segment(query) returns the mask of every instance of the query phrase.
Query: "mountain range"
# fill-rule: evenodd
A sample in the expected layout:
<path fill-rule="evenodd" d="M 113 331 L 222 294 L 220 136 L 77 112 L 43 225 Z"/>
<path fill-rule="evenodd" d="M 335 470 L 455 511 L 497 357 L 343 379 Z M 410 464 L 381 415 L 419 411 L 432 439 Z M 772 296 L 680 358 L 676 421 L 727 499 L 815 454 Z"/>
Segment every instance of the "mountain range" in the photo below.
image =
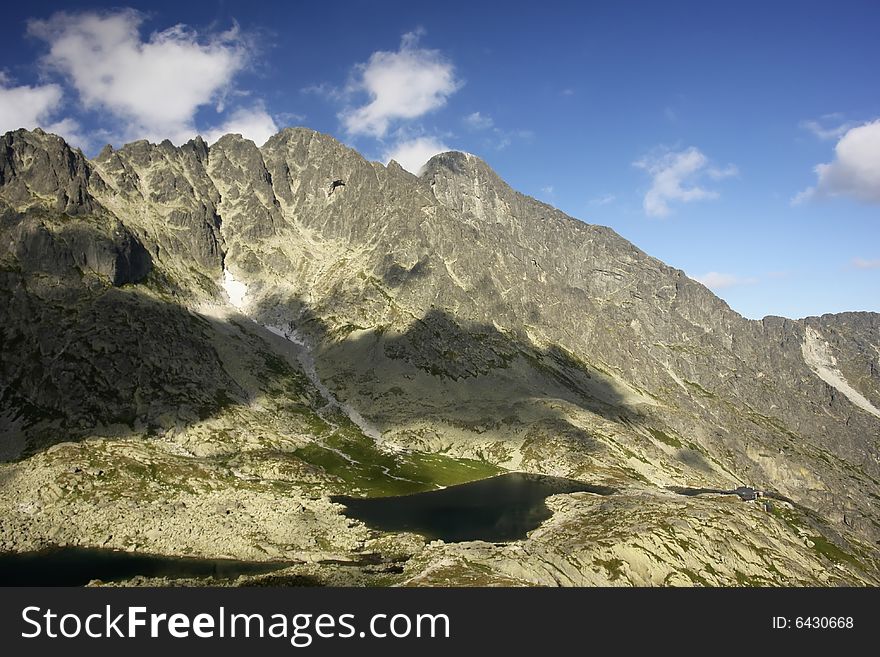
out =
<path fill-rule="evenodd" d="M 395 163 L 373 163 L 329 136 L 298 127 L 281 131 L 260 147 L 238 135 L 183 144 L 136 142 L 88 158 L 51 133 L 20 130 L 3 135 L 0 159 L 0 551 L 25 552 L 61 545 L 294 564 L 280 574 L 247 579 L 294 582 L 306 575 L 323 584 L 492 585 L 877 585 L 880 581 L 880 314 L 857 312 L 797 319 L 746 320 L 704 286 L 638 249 L 609 228 L 586 223 L 512 189 L 475 155 L 453 152 L 436 155 L 416 177 Z M 548 474 L 614 490 L 613 496 L 577 491 L 547 498 L 552 515 L 521 540 L 443 542 L 408 532 L 383 531 L 346 516 L 335 495 L 382 496 L 420 492 L 479 479 L 507 471 Z M 760 490 L 757 501 L 700 491 Z"/>

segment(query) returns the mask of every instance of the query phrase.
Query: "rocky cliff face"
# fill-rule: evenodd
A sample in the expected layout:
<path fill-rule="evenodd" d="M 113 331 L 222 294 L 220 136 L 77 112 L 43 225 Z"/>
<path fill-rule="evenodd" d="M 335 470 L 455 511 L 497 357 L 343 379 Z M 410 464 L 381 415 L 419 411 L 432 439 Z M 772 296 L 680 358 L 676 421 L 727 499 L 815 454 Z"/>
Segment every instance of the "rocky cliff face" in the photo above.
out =
<path fill-rule="evenodd" d="M 246 521 L 218 525 L 217 533 L 236 535 L 234 556 L 362 552 L 389 538 L 348 525 L 325 492 L 398 492 L 458 481 L 502 468 L 562 475 L 626 491 L 600 514 L 593 499 L 566 496 L 552 522 L 527 541 L 531 553 L 434 545 L 411 560 L 412 582 L 445 583 L 455 579 L 421 576 L 443 564 L 460 574 L 476 563 L 504 580 L 538 583 L 741 583 L 876 582 L 880 487 L 880 320 L 875 313 L 854 313 L 801 320 L 742 318 L 706 288 L 639 250 L 608 228 L 583 223 L 511 189 L 480 159 L 460 152 L 435 156 L 417 178 L 396 165 L 370 162 L 331 138 L 305 129 L 288 129 L 258 147 L 233 134 L 208 147 L 200 138 L 181 146 L 136 142 L 88 161 L 51 134 L 21 131 L 4 135 L 0 161 L 0 254 L 3 370 L 0 421 L 8 482 L 0 493 L 10 512 L 0 531 L 12 550 L 56 540 L 95 545 L 97 533 L 111 533 L 108 545 L 216 555 L 208 538 L 180 534 L 196 513 L 173 505 L 209 489 L 220 499 L 238 490 L 247 510 Z M 148 520 L 116 515 L 52 535 L 54 515 L 96 498 L 113 507 L 117 487 L 132 481 L 174 509 Z M 708 520 L 694 525 L 667 486 L 730 488 L 745 484 L 772 491 L 793 502 L 774 515 L 746 503 L 718 509 L 692 499 Z M 84 482 L 60 472 L 59 452 L 91 461 L 100 453 L 116 479 Z M 36 510 L 24 511 L 18 498 L 43 478 L 55 480 L 59 493 Z M 589 517 L 607 518 L 610 542 L 574 539 Z M 676 531 L 701 547 L 659 559 L 652 544 L 673 544 Z M 301 512 L 280 520 L 270 508 L 279 495 L 300 505 Z M 713 554 L 736 560 L 739 549 L 745 566 L 718 569 Z M 138 525 L 170 523 L 167 532 L 146 537 Z M 733 546 L 724 532 L 741 532 L 748 540 Z M 7 538 L 28 522 L 28 540 Z"/>

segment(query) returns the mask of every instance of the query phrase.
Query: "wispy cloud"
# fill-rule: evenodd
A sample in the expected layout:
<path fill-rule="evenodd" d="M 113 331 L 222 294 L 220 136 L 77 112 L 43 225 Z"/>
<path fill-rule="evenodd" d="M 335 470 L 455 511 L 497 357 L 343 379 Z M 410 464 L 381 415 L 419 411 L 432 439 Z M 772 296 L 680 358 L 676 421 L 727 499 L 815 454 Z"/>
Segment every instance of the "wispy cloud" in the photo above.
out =
<path fill-rule="evenodd" d="M 280 124 L 289 126 L 292 125 L 301 125 L 307 118 L 305 114 L 293 112 L 281 112 L 274 114 L 275 118 Z"/>
<path fill-rule="evenodd" d="M 348 95 L 366 94 L 368 101 L 364 104 L 347 108 L 339 114 L 347 133 L 354 135 L 365 135 L 381 138 L 385 136 L 394 121 L 415 119 L 444 106 L 450 96 L 463 85 L 457 78 L 452 63 L 438 51 L 419 47 L 419 40 L 424 34 L 423 29 L 403 34 L 400 47 L 397 51 L 378 51 L 373 53 L 367 62 L 356 66 L 353 80 L 346 90 Z"/>
<path fill-rule="evenodd" d="M 804 204 L 814 198 L 815 194 L 815 187 L 811 186 L 797 193 L 791 198 L 790 203 L 791 206 L 796 206 Z"/>
<path fill-rule="evenodd" d="M 594 198 L 589 201 L 591 205 L 600 206 L 608 205 L 616 200 L 616 195 L 612 194 L 606 194 L 601 196 Z"/>
<path fill-rule="evenodd" d="M 533 131 L 529 130 L 503 130 L 493 126 L 492 131 L 493 138 L 487 141 L 487 146 L 499 151 L 504 149 L 516 142 L 531 142 L 535 136 Z"/>
<path fill-rule="evenodd" d="M 814 169 L 817 176 L 817 183 L 793 196 L 792 204 L 796 205 L 815 198 L 847 196 L 869 204 L 880 204 L 880 118 L 870 122 L 847 129 L 835 146 L 835 158 L 830 162 L 817 165 Z"/>
<path fill-rule="evenodd" d="M 759 283 L 759 279 L 755 277 L 742 277 L 727 273 L 716 272 L 712 271 L 699 276 L 691 276 L 692 279 L 697 281 L 709 288 L 713 290 L 718 290 L 743 285 L 751 285 Z"/>
<path fill-rule="evenodd" d="M 857 123 L 850 121 L 841 121 L 842 115 L 838 113 L 824 115 L 818 119 L 813 119 L 801 121 L 799 125 L 803 129 L 807 130 L 818 138 L 823 140 L 838 139 L 845 134 L 848 130 L 857 125 Z"/>
<path fill-rule="evenodd" d="M 339 87 L 327 82 L 322 82 L 309 85 L 300 89 L 301 93 L 313 95 L 332 100 L 344 100 L 346 96 L 346 92 L 345 88 Z"/>
<path fill-rule="evenodd" d="M 643 201 L 644 212 L 649 216 L 663 217 L 671 213 L 670 202 L 686 203 L 701 200 L 714 199 L 719 196 L 718 192 L 701 186 L 700 182 L 705 176 L 715 181 L 738 174 L 738 170 L 733 164 L 720 168 L 710 166 L 710 160 L 696 146 L 679 151 L 660 149 L 634 162 L 633 166 L 644 170 L 652 176 L 652 184 Z"/>
<path fill-rule="evenodd" d="M 713 167 L 708 168 L 707 171 L 708 176 L 713 180 L 721 180 L 730 177 L 734 177 L 739 175 L 739 170 L 737 166 L 729 163 L 727 166 L 721 168 Z"/>
<path fill-rule="evenodd" d="M 485 115 L 478 111 L 476 111 L 464 117 L 463 120 L 466 126 L 473 130 L 485 130 L 490 129 L 494 126 L 494 122 L 491 116 Z"/>
<path fill-rule="evenodd" d="M 483 134 L 481 141 L 484 148 L 498 150 L 502 150 L 516 142 L 528 142 L 534 139 L 534 133 L 530 130 L 506 130 L 498 127 L 492 117 L 479 111 L 463 116 L 462 122 L 472 132 Z"/>
<path fill-rule="evenodd" d="M 855 257 L 852 261 L 852 266 L 857 269 L 866 270 L 876 269 L 880 269 L 880 258 L 872 259 L 867 259 L 859 257 Z"/>

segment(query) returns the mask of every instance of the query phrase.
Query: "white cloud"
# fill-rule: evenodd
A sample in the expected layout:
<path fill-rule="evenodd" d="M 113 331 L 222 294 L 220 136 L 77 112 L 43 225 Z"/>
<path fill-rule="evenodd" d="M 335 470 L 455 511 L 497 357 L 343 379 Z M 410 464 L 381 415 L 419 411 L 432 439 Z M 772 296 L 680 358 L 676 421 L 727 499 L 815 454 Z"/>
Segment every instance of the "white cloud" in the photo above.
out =
<path fill-rule="evenodd" d="M 852 260 L 852 264 L 855 268 L 865 270 L 876 269 L 880 269 L 880 258 L 876 259 L 866 259 L 859 257 L 857 257 Z"/>
<path fill-rule="evenodd" d="M 850 121 L 844 122 L 840 122 L 841 115 L 837 113 L 824 115 L 818 120 L 805 120 L 800 123 L 800 127 L 809 131 L 815 136 L 823 140 L 838 139 L 842 136 L 850 129 L 856 125 L 855 123 Z"/>
<path fill-rule="evenodd" d="M 148 40 L 143 41 L 138 30 L 145 17 L 135 10 L 124 9 L 110 12 L 57 13 L 46 21 L 31 21 L 28 27 L 29 33 L 47 42 L 50 49 L 43 62 L 47 67 L 63 74 L 77 91 L 84 106 L 88 109 L 107 111 L 124 125 L 122 137 L 128 139 L 145 137 L 156 141 L 167 138 L 179 144 L 196 133 L 194 118 L 198 108 L 215 102 L 221 112 L 223 96 L 235 75 L 247 65 L 251 53 L 237 27 L 222 33 L 203 36 L 181 25 L 151 34 Z"/>
<path fill-rule="evenodd" d="M 84 134 L 81 130 L 80 124 L 75 120 L 71 118 L 64 118 L 58 121 L 49 123 L 42 126 L 45 131 L 61 136 L 69 145 L 86 150 L 94 144 L 94 140 Z"/>
<path fill-rule="evenodd" d="M 351 134 L 384 137 L 392 121 L 404 119 L 415 119 L 446 104 L 447 98 L 462 85 L 456 78 L 453 66 L 439 51 L 419 48 L 418 43 L 422 31 L 406 33 L 402 38 L 400 49 L 395 52 L 382 51 L 374 52 L 366 64 L 356 66 L 357 78 L 348 88 L 349 93 L 366 92 L 370 100 L 367 104 L 343 111 L 340 115 L 346 130 Z"/>
<path fill-rule="evenodd" d="M 59 109 L 63 93 L 61 87 L 56 84 L 50 84 L 39 86 L 6 86 L 7 81 L 5 77 L 0 80 L 0 133 L 21 128 L 32 129 L 45 124 L 50 116 Z"/>
<path fill-rule="evenodd" d="M 818 178 L 816 185 L 800 192 L 792 200 L 792 204 L 798 204 L 810 199 L 826 196 L 849 196 L 866 203 L 880 204 L 880 119 L 855 127 L 849 128 L 835 145 L 835 157 L 832 162 L 818 165 L 814 169 Z"/>
<path fill-rule="evenodd" d="M 495 125 L 493 120 L 489 115 L 484 115 L 478 111 L 467 115 L 464 119 L 465 124 L 470 128 L 474 130 L 484 130 L 492 128 Z"/>
<path fill-rule="evenodd" d="M 756 284 L 759 279 L 752 277 L 741 278 L 732 274 L 716 272 L 713 271 L 699 276 L 692 276 L 693 280 L 697 281 L 709 288 L 713 290 L 718 290 L 735 286 Z"/>
<path fill-rule="evenodd" d="M 36 86 L 9 86 L 9 78 L 0 72 L 0 133 L 21 128 L 32 129 L 39 127 L 49 132 L 60 135 L 75 146 L 85 146 L 86 141 L 80 133 L 80 125 L 71 118 L 52 119 L 61 110 L 63 93 L 61 86 L 53 83 Z"/>
<path fill-rule="evenodd" d="M 553 196 L 555 191 L 553 186 L 552 185 L 548 185 L 543 187 L 542 188 L 541 186 L 540 191 L 547 196 Z"/>
<path fill-rule="evenodd" d="M 385 152 L 384 157 L 386 163 L 393 159 L 405 169 L 415 175 L 419 175 L 420 171 L 430 158 L 437 154 L 451 150 L 446 144 L 433 137 L 419 137 L 412 139 L 401 141 Z"/>
<path fill-rule="evenodd" d="M 705 175 L 714 180 L 718 180 L 739 173 L 733 164 L 721 169 L 709 167 L 709 159 L 694 146 L 681 151 L 662 150 L 657 154 L 648 155 L 633 163 L 633 165 L 646 171 L 652 176 L 652 186 L 644 197 L 643 206 L 646 214 L 650 216 L 667 216 L 671 211 L 668 203 L 673 202 L 685 203 L 700 200 L 718 198 L 718 192 L 698 186 L 698 181 Z"/>
<path fill-rule="evenodd" d="M 206 132 L 205 139 L 210 145 L 224 135 L 229 133 L 240 134 L 245 138 L 252 140 L 257 146 L 261 146 L 272 136 L 278 132 L 278 128 L 274 120 L 267 112 L 263 104 L 258 104 L 251 108 L 242 108 L 237 110 L 222 124 Z"/>

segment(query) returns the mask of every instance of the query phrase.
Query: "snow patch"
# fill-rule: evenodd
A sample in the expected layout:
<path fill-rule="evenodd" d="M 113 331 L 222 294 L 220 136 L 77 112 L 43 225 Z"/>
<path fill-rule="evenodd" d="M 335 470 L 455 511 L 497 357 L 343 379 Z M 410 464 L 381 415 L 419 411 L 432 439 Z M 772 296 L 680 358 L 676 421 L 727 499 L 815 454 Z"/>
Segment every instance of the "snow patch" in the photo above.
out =
<path fill-rule="evenodd" d="M 248 289 L 246 284 L 236 279 L 229 269 L 224 268 L 223 273 L 223 281 L 222 285 L 229 301 L 238 310 L 243 311 L 245 307 L 245 300 L 248 293 Z"/>
<path fill-rule="evenodd" d="M 802 345 L 802 353 L 805 362 L 818 377 L 841 393 L 855 405 L 880 419 L 880 411 L 866 398 L 849 384 L 837 366 L 837 360 L 831 352 L 829 343 L 823 339 L 820 333 L 811 327 L 807 327 L 804 341 Z"/>

